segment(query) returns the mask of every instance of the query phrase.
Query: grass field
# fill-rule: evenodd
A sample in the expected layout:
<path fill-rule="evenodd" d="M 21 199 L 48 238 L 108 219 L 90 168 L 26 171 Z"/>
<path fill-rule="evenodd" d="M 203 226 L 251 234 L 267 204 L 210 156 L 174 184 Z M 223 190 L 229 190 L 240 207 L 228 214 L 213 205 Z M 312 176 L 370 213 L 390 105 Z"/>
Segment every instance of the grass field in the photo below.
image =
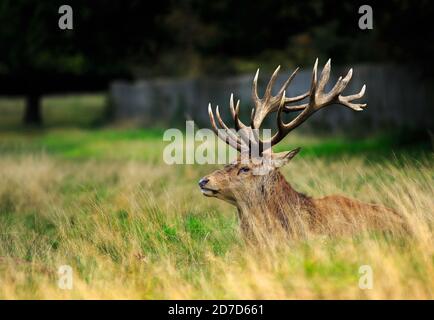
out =
<path fill-rule="evenodd" d="M 167 166 L 162 160 L 162 130 L 122 129 L 59 129 L 53 128 L 38 130 L 3 129 L 0 133 L 0 299 L 24 298 L 53 299 L 74 298 L 83 299 L 116 298 L 150 299 L 161 298 L 271 299 L 350 298 L 362 299 L 395 298 L 434 299 L 434 167 L 432 146 L 425 144 L 397 143 L 397 136 L 383 135 L 359 140 L 331 137 L 294 136 L 279 148 L 304 146 L 300 155 L 283 170 L 285 176 L 297 190 L 316 196 L 339 193 L 365 201 L 381 203 L 394 208 L 408 217 L 414 236 L 397 239 L 374 233 L 345 237 L 314 236 L 304 241 L 271 241 L 265 245 L 246 242 L 240 233 L 234 207 L 217 200 L 203 197 L 197 187 L 198 179 L 218 166 L 211 165 L 189 165 Z M 69 264 L 73 271 L 73 290 L 63 290 L 58 287 L 58 267 Z M 373 269 L 373 289 L 359 289 L 359 268 L 367 264 Z"/>

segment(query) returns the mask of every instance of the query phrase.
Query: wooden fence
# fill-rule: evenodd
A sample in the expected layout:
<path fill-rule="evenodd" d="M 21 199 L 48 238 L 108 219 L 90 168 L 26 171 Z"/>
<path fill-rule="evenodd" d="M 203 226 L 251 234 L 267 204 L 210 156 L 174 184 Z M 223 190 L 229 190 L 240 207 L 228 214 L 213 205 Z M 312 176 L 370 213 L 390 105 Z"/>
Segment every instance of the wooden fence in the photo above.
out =
<path fill-rule="evenodd" d="M 302 127 L 310 129 L 320 129 L 329 131 L 370 130 L 408 127 L 433 129 L 434 113 L 433 95 L 429 83 L 423 79 L 421 71 L 403 67 L 372 65 L 356 65 L 353 69 L 353 77 L 344 94 L 351 94 L 359 91 L 363 84 L 367 84 L 366 96 L 360 100 L 369 104 L 363 112 L 355 112 L 340 105 L 332 106 L 318 112 Z M 130 83 L 117 81 L 112 84 L 110 90 L 111 100 L 115 108 L 115 114 L 118 119 L 134 119 L 148 125 L 170 126 L 179 124 L 191 117 L 201 126 L 209 126 L 207 110 L 208 103 L 212 102 L 214 106 L 218 104 L 222 113 L 229 114 L 229 98 L 232 91 L 236 99 L 241 99 L 242 115 L 248 120 L 251 108 L 251 87 L 253 74 L 232 77 L 220 78 L 172 79 L 158 79 L 146 80 Z M 287 93 L 288 96 L 300 94 L 310 87 L 311 71 L 306 68 L 297 74 Z M 348 69 L 343 67 L 332 67 L 332 75 L 329 81 L 328 90 L 335 83 L 340 75 L 345 75 Z M 276 89 L 285 81 L 291 70 L 282 70 L 275 84 Z M 260 74 L 259 89 L 260 96 L 271 74 Z"/>

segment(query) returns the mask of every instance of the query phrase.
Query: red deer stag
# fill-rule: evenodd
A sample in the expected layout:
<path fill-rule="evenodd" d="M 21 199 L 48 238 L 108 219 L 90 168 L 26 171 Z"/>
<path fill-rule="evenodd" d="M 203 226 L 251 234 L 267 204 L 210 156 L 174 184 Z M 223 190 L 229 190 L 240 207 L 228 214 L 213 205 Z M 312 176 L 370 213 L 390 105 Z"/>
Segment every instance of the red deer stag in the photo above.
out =
<path fill-rule="evenodd" d="M 365 84 L 359 93 L 346 96 L 341 95 L 352 76 L 352 68 L 344 78 L 340 77 L 332 89 L 327 94 L 324 89 L 329 79 L 331 64 L 329 59 L 323 69 L 318 82 L 317 75 L 318 58 L 314 65 L 310 90 L 304 94 L 294 97 L 285 97 L 285 91 L 299 69 L 294 71 L 275 96 L 272 95 L 272 89 L 280 67 L 275 70 L 267 86 L 263 97 L 259 98 L 257 92 L 258 71 L 253 81 L 252 94 L 254 105 L 249 126 L 245 124 L 239 119 L 239 99 L 235 107 L 232 94 L 230 101 L 230 112 L 235 125 L 235 130 L 228 128 L 221 118 L 218 107 L 214 110 L 221 129 L 217 128 L 211 104 L 208 108 L 211 124 L 215 133 L 228 144 L 242 153 L 235 162 L 202 178 L 199 183 L 202 192 L 205 196 L 218 198 L 236 206 L 242 230 L 247 236 L 259 226 L 265 224 L 268 228 L 278 226 L 287 234 L 305 236 L 307 232 L 326 233 L 353 232 L 361 229 L 372 229 L 389 230 L 398 225 L 403 225 L 402 219 L 394 211 L 378 205 L 364 203 L 337 195 L 314 199 L 294 190 L 277 169 L 287 163 L 299 152 L 300 148 L 287 152 L 275 153 L 270 149 L 318 110 L 333 104 L 339 104 L 356 111 L 361 111 L 367 105 L 352 102 L 365 94 Z M 271 138 L 266 140 L 257 133 L 267 115 L 277 111 L 277 131 Z M 282 121 L 282 112 L 288 113 L 298 111 L 300 112 L 289 124 Z M 308 98 L 308 102 L 297 105 L 290 104 Z M 243 161 L 243 150 L 247 152 L 247 161 Z M 251 151 L 256 148 L 257 156 Z"/>

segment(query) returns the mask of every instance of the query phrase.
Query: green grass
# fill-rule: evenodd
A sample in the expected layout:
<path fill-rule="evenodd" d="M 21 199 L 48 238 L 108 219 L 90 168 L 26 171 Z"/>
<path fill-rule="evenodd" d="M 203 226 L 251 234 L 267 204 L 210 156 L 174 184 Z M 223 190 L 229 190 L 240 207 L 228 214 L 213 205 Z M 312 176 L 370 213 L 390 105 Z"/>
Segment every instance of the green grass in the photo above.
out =
<path fill-rule="evenodd" d="M 395 148 L 394 140 L 381 136 L 356 142 L 342 138 L 329 138 L 294 136 L 287 143 L 292 146 L 303 145 L 304 152 L 282 171 L 296 189 L 312 196 L 341 193 L 369 202 L 383 203 L 415 215 L 415 222 L 421 229 L 417 239 L 404 241 L 385 238 L 379 235 L 332 239 L 314 238 L 306 242 L 280 243 L 276 248 L 260 249 L 247 244 L 240 233 L 234 208 L 220 201 L 203 197 L 197 188 L 197 180 L 217 166 L 166 166 L 160 154 L 165 145 L 161 138 L 162 130 L 119 129 L 108 128 L 101 130 L 73 129 L 47 129 L 22 133 L 4 131 L 0 133 L 0 258 L 0 298 L 347 298 L 432 297 L 434 268 L 432 235 L 416 217 L 428 215 L 432 207 L 432 155 L 428 149 L 420 148 L 417 158 L 406 155 L 406 148 Z M 358 266 L 369 263 L 376 271 L 376 290 L 367 292 L 357 289 Z M 74 271 L 74 291 L 64 291 L 57 288 L 57 267 L 64 264 L 71 265 Z M 382 155 L 380 162 L 370 161 L 369 153 Z M 399 166 L 395 154 L 400 154 L 404 160 Z M 410 286 L 404 275 L 413 278 Z M 353 142 L 359 146 L 351 149 Z"/>
<path fill-rule="evenodd" d="M 40 129 L 22 129 L 18 117 L 0 130 L 0 298 L 107 298 L 219 298 L 233 299 L 282 298 L 430 298 L 434 298 L 433 195 L 433 158 L 431 142 L 417 132 L 386 133 L 360 138 L 333 136 L 293 135 L 276 147 L 277 152 L 301 146 L 303 151 L 281 171 L 296 190 L 315 197 L 339 193 L 367 202 L 380 203 L 394 208 L 411 218 L 412 226 L 417 232 L 413 238 L 395 239 L 374 233 L 348 237 L 326 238 L 318 235 L 305 241 L 280 242 L 271 247 L 253 246 L 245 241 L 240 231 L 235 208 L 221 201 L 203 197 L 197 187 L 197 181 L 219 165 L 190 165 L 168 166 L 163 162 L 162 151 L 166 145 L 162 140 L 163 129 L 123 129 L 110 126 L 90 127 L 100 117 L 79 120 L 84 110 L 97 110 L 103 101 L 95 97 L 93 109 L 86 109 L 84 101 L 67 102 L 54 100 L 44 106 L 50 110 L 47 125 Z M 57 268 L 65 264 L 71 265 L 74 271 L 74 288 L 70 292 L 57 288 Z M 370 264 L 374 270 L 374 289 L 365 291 L 358 289 L 358 266 Z M 53 109 L 62 104 L 70 114 L 60 112 L 56 115 Z M 84 106 L 71 111 L 78 103 Z"/>
<path fill-rule="evenodd" d="M 65 158 L 74 159 L 131 159 L 147 161 L 156 161 L 161 155 L 164 147 L 162 143 L 163 129 L 110 129 L 50 129 L 23 131 L 0 131 L 0 151 L 7 153 L 25 153 L 30 150 L 35 152 L 42 151 Z M 379 134 L 371 137 L 363 138 L 328 137 L 295 135 L 290 137 L 273 149 L 278 152 L 301 146 L 302 148 L 301 157 L 324 157 L 333 158 L 345 156 L 362 156 L 367 157 L 372 161 L 379 161 L 383 159 L 398 158 L 403 154 L 417 157 L 431 150 L 431 146 L 428 138 L 411 133 L 397 133 Z M 409 142 L 407 136 L 411 134 L 415 136 L 414 142 Z"/>

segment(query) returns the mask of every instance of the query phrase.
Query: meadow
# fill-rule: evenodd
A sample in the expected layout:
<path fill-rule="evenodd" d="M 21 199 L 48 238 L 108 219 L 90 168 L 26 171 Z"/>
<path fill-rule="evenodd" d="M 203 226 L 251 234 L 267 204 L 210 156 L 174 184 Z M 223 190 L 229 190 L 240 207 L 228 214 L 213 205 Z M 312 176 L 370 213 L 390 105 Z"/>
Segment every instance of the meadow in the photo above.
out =
<path fill-rule="evenodd" d="M 94 118 L 85 117 L 78 119 L 79 126 L 65 127 L 63 119 L 82 113 L 78 107 L 64 118 L 59 110 L 47 113 L 47 128 L 24 130 L 15 124 L 18 118 L 12 111 L 17 102 L 3 101 L 3 122 L 10 124 L 0 131 L 0 299 L 345 299 L 434 299 L 434 169 L 432 142 L 414 142 L 409 135 L 390 133 L 354 139 L 337 136 L 292 135 L 278 149 L 302 146 L 302 151 L 283 171 L 286 178 L 297 190 L 316 197 L 331 194 L 343 194 L 363 201 L 381 203 L 402 213 L 409 220 L 412 236 L 396 238 L 377 233 L 367 233 L 342 237 L 312 236 L 304 240 L 273 241 L 273 234 L 266 244 L 247 241 L 240 233 L 235 208 L 218 200 L 203 197 L 197 186 L 197 180 L 220 166 L 214 165 L 166 165 L 162 159 L 162 129 L 144 129 L 104 126 L 97 129 L 90 128 L 103 117 L 97 112 Z M 58 267 L 69 264 L 73 271 L 73 290 L 62 290 L 58 285 Z M 359 267 L 368 264 L 373 270 L 373 289 L 361 289 Z M 94 109 L 100 111 L 101 99 L 93 96 Z M 58 103 L 55 98 L 46 103 L 45 110 Z"/>

